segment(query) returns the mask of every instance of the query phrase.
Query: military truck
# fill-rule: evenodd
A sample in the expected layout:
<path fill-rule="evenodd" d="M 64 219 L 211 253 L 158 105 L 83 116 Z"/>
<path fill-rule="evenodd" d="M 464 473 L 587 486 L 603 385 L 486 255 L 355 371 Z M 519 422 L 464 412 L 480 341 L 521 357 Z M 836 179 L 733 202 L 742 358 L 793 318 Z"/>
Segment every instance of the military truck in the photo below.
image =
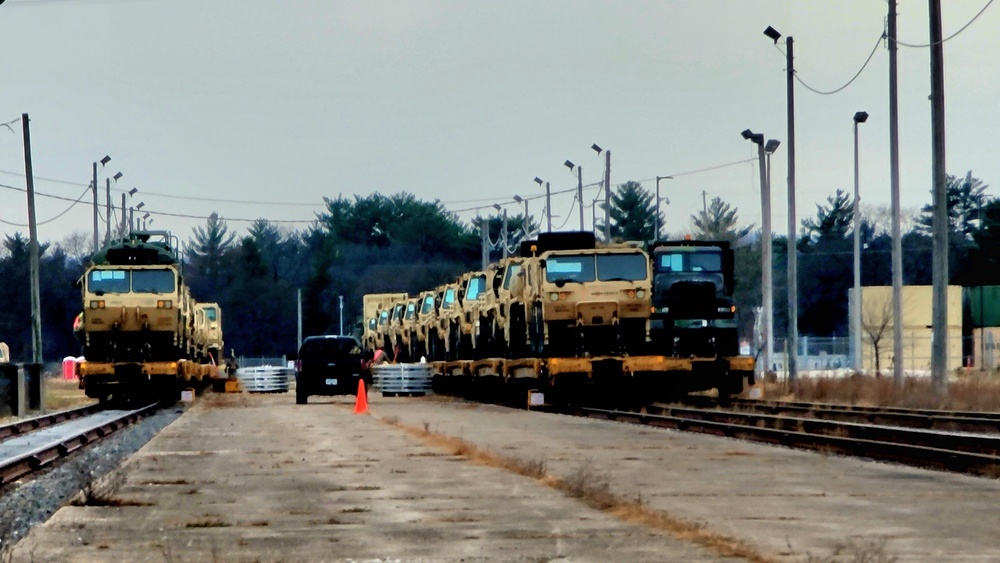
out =
<path fill-rule="evenodd" d="M 195 358 L 200 361 L 209 361 L 218 366 L 222 360 L 221 355 L 224 350 L 224 345 L 222 333 L 222 314 L 220 306 L 216 303 L 197 303 L 194 307 L 194 330 Z"/>
<path fill-rule="evenodd" d="M 648 254 L 640 248 L 630 245 L 619 245 L 597 248 L 593 232 L 572 232 L 568 233 L 542 233 L 534 244 L 528 244 L 525 250 L 532 255 L 523 261 L 518 278 L 511 293 L 524 308 L 528 344 L 535 357 L 621 355 L 645 353 L 648 343 L 652 278 Z"/>
<path fill-rule="evenodd" d="M 737 327 L 732 297 L 734 288 L 734 257 L 728 241 L 712 241 L 676 240 L 653 243 L 649 248 L 653 263 L 653 292 L 650 331 L 654 354 L 678 357 L 730 357 L 739 355 Z"/>
<path fill-rule="evenodd" d="M 377 335 L 380 325 L 379 323 L 382 312 L 393 305 L 397 302 L 408 298 L 408 293 L 381 293 L 377 294 L 367 294 L 363 296 L 363 310 L 364 328 L 362 342 L 366 350 L 373 351 L 384 343 Z"/>
<path fill-rule="evenodd" d="M 479 318 L 477 329 L 477 348 L 482 350 L 484 356 L 497 357 L 501 356 L 512 357 L 515 352 L 524 350 L 522 337 L 520 347 L 512 345 L 511 338 L 512 319 L 521 319 L 520 323 L 515 322 L 517 335 L 526 335 L 523 323 L 523 314 L 511 316 L 512 300 L 510 288 L 520 269 L 524 259 L 518 256 L 506 258 L 497 263 L 491 265 L 487 272 L 487 285 L 489 289 L 484 293 L 483 300 L 478 306 Z"/>

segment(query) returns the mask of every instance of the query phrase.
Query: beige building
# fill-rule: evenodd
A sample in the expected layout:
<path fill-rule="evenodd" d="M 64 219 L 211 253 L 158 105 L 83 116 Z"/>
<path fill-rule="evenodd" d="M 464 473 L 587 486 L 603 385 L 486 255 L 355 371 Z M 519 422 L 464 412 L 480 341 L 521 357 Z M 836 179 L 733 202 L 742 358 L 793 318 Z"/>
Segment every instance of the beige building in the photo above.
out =
<path fill-rule="evenodd" d="M 867 372 L 873 372 L 876 368 L 876 349 L 880 371 L 884 373 L 893 369 L 893 325 L 892 286 L 870 286 L 861 288 L 862 300 L 862 369 Z M 902 290 L 903 312 L 903 367 L 906 372 L 925 372 L 930 370 L 932 334 L 932 286 L 904 286 Z M 947 289 L 948 349 L 947 366 L 949 370 L 962 367 L 962 287 L 950 285 Z M 849 290 L 851 303 L 855 299 L 853 288 Z"/>

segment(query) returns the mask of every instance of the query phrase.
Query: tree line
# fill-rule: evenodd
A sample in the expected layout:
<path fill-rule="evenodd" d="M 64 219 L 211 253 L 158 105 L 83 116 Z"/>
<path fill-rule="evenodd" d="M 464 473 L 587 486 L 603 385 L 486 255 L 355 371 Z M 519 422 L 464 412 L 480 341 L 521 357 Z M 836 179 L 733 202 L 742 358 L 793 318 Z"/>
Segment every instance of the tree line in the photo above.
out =
<path fill-rule="evenodd" d="M 361 333 L 362 297 L 365 293 L 402 292 L 413 294 L 455 279 L 461 273 L 481 267 L 481 225 L 486 224 L 491 260 L 500 259 L 503 221 L 499 215 L 479 217 L 468 225 L 438 202 L 422 201 L 405 192 L 396 194 L 325 198 L 325 209 L 307 229 L 285 231 L 265 219 L 257 219 L 241 237 L 215 212 L 183 243 L 183 273 L 197 301 L 216 301 L 222 306 L 226 355 L 279 355 L 294 352 L 297 343 L 298 297 L 301 293 L 303 335 L 343 332 Z M 853 200 L 839 189 L 802 222 L 796 246 L 800 279 L 799 290 L 799 330 L 802 335 L 846 336 L 848 332 L 847 290 L 853 285 Z M 675 236 L 686 234 L 701 240 L 727 240 L 735 247 L 737 274 L 736 294 L 741 336 L 750 340 L 761 297 L 761 243 L 772 244 L 776 337 L 781 337 L 787 324 L 787 238 L 775 235 L 767 242 L 756 225 L 741 222 L 736 208 L 716 196 L 681 229 L 668 227 Z M 963 177 L 947 176 L 951 283 L 968 286 L 1000 284 L 1000 200 L 986 195 L 986 185 L 969 172 Z M 44 356 L 48 361 L 80 353 L 70 326 L 81 307 L 79 290 L 73 287 L 89 259 L 82 234 L 76 232 L 60 243 L 40 245 L 40 268 Z M 0 340 L 7 342 L 15 359 L 31 358 L 28 240 L 21 232 L 5 236 L 0 258 Z M 611 239 L 618 241 L 650 241 L 657 221 L 653 195 L 638 182 L 618 184 L 610 196 Z M 867 208 L 860 221 L 862 285 L 891 285 L 891 238 L 887 211 Z M 931 284 L 931 207 L 926 205 L 914 216 L 902 238 L 904 285 Z M 515 215 L 507 219 L 507 247 L 512 251 L 539 227 L 531 217 Z"/>

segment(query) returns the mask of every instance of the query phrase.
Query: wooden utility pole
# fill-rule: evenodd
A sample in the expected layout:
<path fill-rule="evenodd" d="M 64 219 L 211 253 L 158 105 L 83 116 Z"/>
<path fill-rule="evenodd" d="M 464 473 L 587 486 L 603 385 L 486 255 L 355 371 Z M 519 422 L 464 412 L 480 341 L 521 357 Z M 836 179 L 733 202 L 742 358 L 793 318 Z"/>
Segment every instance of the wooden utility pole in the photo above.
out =
<path fill-rule="evenodd" d="M 786 39 L 787 107 L 788 167 L 787 185 L 788 183 L 787 204 L 788 235 L 787 248 L 788 330 L 789 353 L 787 366 L 788 372 L 788 381 L 795 389 L 797 374 L 798 337 L 797 319 L 798 315 L 796 220 L 795 187 L 795 139 L 794 116 L 794 78 L 793 37 L 789 35 Z"/>
<path fill-rule="evenodd" d="M 26 186 L 28 202 L 29 240 L 30 264 L 31 319 L 32 337 L 32 363 L 37 364 L 42 364 L 42 350 L 39 275 L 39 250 L 35 210 L 32 162 L 31 158 L 29 116 L 25 112 L 21 117 L 23 134 Z"/>
<path fill-rule="evenodd" d="M 93 162 L 93 174 L 91 187 L 93 191 L 93 247 L 92 252 L 95 253 L 99 250 L 99 205 L 98 196 L 97 173 L 97 162 Z"/>
<path fill-rule="evenodd" d="M 903 285 L 901 231 L 901 212 L 899 174 L 898 109 L 896 21 L 896 0 L 888 0 L 888 36 L 889 58 L 889 120 L 890 142 L 891 204 L 891 236 L 892 242 L 891 257 L 893 325 L 893 374 L 894 382 L 897 387 L 902 387 L 904 374 L 902 290 Z"/>
<path fill-rule="evenodd" d="M 929 0 L 932 121 L 933 226 L 932 309 L 932 351 L 931 365 L 932 383 L 939 393 L 947 390 L 948 329 L 947 320 L 948 258 L 948 239 L 949 227 L 947 207 L 945 156 L 945 120 L 943 50 L 940 0 Z"/>

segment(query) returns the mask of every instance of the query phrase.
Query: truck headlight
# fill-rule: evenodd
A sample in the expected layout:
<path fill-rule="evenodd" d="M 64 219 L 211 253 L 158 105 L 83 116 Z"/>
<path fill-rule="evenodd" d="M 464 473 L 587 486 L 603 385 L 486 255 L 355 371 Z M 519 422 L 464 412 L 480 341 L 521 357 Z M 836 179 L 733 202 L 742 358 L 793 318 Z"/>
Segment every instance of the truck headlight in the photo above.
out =
<path fill-rule="evenodd" d="M 559 293 L 555 292 L 551 292 L 553 293 L 550 293 L 550 300 L 554 302 L 559 300 Z"/>
<path fill-rule="evenodd" d="M 645 297 L 645 293 L 644 290 L 640 289 L 636 291 L 636 298 L 637 298 L 641 299 Z"/>

